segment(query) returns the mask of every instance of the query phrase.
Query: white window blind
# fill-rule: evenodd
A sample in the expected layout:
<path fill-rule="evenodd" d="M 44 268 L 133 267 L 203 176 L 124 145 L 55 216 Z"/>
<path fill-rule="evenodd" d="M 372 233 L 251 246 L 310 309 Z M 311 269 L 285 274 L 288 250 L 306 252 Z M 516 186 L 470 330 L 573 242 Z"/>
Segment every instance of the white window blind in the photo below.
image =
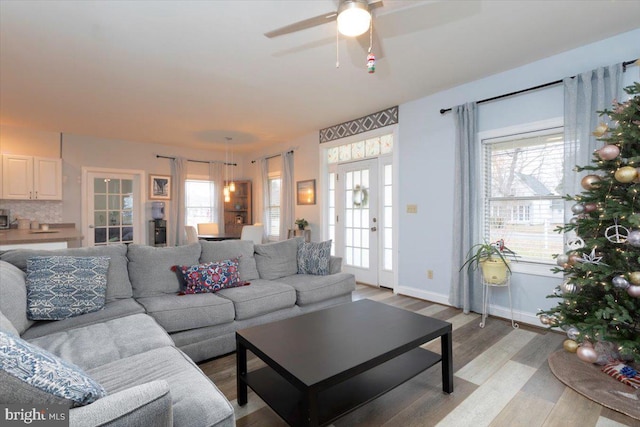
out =
<path fill-rule="evenodd" d="M 553 230 L 564 223 L 564 207 L 562 185 L 562 179 L 564 155 L 564 145 L 562 129 L 555 128 L 546 130 L 483 140 L 484 156 L 484 238 L 491 243 L 503 238 L 506 246 L 518 254 L 519 260 L 540 263 L 553 263 L 552 255 L 563 252 L 563 236 Z"/>
<path fill-rule="evenodd" d="M 267 209 L 269 217 L 269 225 L 268 236 L 269 240 L 278 240 L 280 232 L 280 196 L 281 180 L 280 176 L 270 176 L 268 180 L 269 190 L 269 205 Z"/>
<path fill-rule="evenodd" d="M 215 222 L 214 201 L 213 202 L 214 188 L 214 182 L 206 180 L 185 180 L 185 225 L 197 227 L 197 223 L 208 223 Z"/>

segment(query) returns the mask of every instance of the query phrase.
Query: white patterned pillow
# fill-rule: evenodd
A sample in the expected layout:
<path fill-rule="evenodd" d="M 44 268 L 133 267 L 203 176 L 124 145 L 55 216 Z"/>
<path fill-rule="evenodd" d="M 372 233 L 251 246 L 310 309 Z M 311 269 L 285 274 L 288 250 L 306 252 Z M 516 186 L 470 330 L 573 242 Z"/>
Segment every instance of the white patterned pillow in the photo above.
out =
<path fill-rule="evenodd" d="M 298 274 L 325 275 L 329 274 L 329 265 L 332 240 L 317 243 L 311 242 L 306 242 L 299 240 L 297 256 L 298 266 Z"/>
<path fill-rule="evenodd" d="M 27 259 L 27 275 L 26 279 L 27 293 L 27 315 L 30 320 L 60 320 L 103 309 L 105 303 L 107 272 L 109 265 L 109 257 L 39 256 Z"/>
<path fill-rule="evenodd" d="M 63 404 L 69 407 L 89 404 L 106 395 L 105 389 L 75 365 L 65 361 L 45 350 L 31 344 L 13 335 L 0 330 L 0 403 L 18 403 L 22 404 L 39 403 L 48 403 Z"/>

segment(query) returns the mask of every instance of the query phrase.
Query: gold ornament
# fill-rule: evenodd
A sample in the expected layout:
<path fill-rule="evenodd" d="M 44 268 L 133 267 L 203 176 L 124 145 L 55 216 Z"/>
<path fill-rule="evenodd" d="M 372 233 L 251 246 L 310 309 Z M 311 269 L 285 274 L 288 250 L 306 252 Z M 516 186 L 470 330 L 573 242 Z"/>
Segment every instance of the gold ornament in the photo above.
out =
<path fill-rule="evenodd" d="M 640 271 L 634 271 L 636 272 L 631 272 L 629 275 L 629 279 L 632 284 L 635 285 L 640 285 Z"/>
<path fill-rule="evenodd" d="M 607 133 L 608 129 L 608 125 L 605 123 L 599 123 L 599 124 L 596 128 L 592 134 L 598 138 L 600 138 L 604 136 Z"/>
<path fill-rule="evenodd" d="M 636 179 L 638 173 L 635 168 L 629 166 L 625 166 L 620 168 L 615 172 L 614 176 L 616 180 L 622 183 L 629 183 Z"/>
<path fill-rule="evenodd" d="M 583 177 L 581 181 L 581 183 L 582 187 L 586 190 L 593 190 L 596 185 L 601 179 L 601 177 L 597 175 L 588 175 L 584 177 Z"/>
<path fill-rule="evenodd" d="M 568 339 L 563 342 L 563 346 L 564 350 L 571 353 L 575 353 L 577 350 L 579 345 L 576 341 L 569 339 Z"/>

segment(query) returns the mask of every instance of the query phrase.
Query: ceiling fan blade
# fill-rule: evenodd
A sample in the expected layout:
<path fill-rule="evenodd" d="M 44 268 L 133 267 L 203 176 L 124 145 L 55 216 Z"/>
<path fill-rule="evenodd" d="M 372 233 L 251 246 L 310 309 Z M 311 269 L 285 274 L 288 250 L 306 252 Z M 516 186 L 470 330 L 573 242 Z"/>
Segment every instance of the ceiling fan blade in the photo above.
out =
<path fill-rule="evenodd" d="M 277 37 L 317 26 L 322 25 L 329 22 L 335 21 L 337 17 L 337 12 L 332 12 L 304 20 L 294 23 L 266 33 L 264 35 L 269 38 Z"/>
<path fill-rule="evenodd" d="M 368 4 L 370 12 L 371 11 L 377 8 L 384 6 L 383 4 L 383 0 L 378 0 L 376 1 L 370 1 Z"/>

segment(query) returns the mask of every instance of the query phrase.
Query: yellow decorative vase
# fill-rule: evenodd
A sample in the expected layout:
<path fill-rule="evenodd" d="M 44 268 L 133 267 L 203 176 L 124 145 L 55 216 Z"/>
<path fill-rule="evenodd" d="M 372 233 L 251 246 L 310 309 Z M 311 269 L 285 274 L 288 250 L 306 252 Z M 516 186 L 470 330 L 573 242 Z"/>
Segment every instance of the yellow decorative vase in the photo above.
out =
<path fill-rule="evenodd" d="M 494 259 L 490 259 L 488 258 L 479 262 L 485 283 L 496 285 L 504 285 L 507 281 L 509 270 L 508 265 L 510 260 Z"/>

